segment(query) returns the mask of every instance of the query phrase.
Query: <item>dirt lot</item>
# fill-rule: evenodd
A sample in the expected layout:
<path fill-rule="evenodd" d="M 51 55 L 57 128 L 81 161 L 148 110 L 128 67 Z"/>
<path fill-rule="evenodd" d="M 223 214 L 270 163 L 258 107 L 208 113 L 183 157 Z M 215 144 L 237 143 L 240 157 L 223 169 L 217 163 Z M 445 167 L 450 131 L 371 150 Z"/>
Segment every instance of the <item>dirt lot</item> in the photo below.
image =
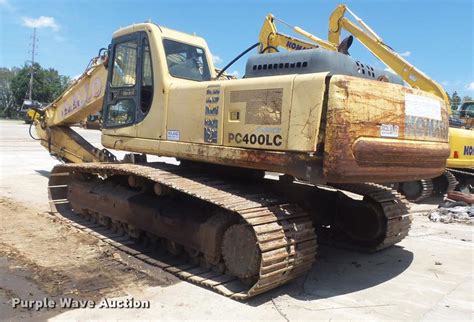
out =
<path fill-rule="evenodd" d="M 415 320 L 473 320 L 473 227 L 459 224 L 432 223 L 424 216 L 415 213 L 413 227 L 409 236 L 397 246 L 379 253 L 370 255 L 327 247 L 320 247 L 317 263 L 305 277 L 244 303 L 233 301 L 200 287 L 183 282 L 160 270 L 148 267 L 89 235 L 56 220 L 46 213 L 48 209 L 46 189 L 49 170 L 56 163 L 39 144 L 28 137 L 27 126 L 15 121 L 0 121 L 0 320 L 41 319 L 187 319 L 290 320 L 329 320 L 333 319 L 376 320 L 408 319 Z M 112 309 L 90 308 L 70 310 L 57 308 L 37 311 L 11 307 L 11 300 L 18 297 L 24 300 L 41 300 L 45 298 L 57 301 L 62 297 L 98 301 L 104 298 L 131 298 L 150 301 L 150 309 Z M 88 140 L 97 145 L 101 141 L 97 131 L 80 131 Z M 434 205 L 417 205 L 414 210 L 431 209 Z"/>
<path fill-rule="evenodd" d="M 103 297 L 113 297 L 126 295 L 125 290 L 139 289 L 148 286 L 160 286 L 164 287 L 180 281 L 166 272 L 154 272 L 153 277 L 140 269 L 130 267 L 116 250 L 102 242 L 69 226 L 62 224 L 56 219 L 46 213 L 37 213 L 35 209 L 27 208 L 18 203 L 6 198 L 0 198 L 0 211 L 2 224 L 0 228 L 0 249 L 2 265 L 1 291 L 10 297 L 34 300 L 45 296 L 55 300 L 62 296 L 72 297 L 78 299 L 90 299 L 96 301 Z M 3 308 L 0 318 L 13 318 L 33 316 L 33 312 L 24 310 L 20 313 L 9 305 Z"/>

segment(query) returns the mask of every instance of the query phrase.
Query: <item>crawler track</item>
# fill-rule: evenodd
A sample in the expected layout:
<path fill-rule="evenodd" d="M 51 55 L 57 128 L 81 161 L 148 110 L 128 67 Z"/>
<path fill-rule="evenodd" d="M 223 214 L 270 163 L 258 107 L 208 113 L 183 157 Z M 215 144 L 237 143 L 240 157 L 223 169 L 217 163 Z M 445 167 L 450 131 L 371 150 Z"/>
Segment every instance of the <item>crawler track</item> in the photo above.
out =
<path fill-rule="evenodd" d="M 298 206 L 264 192 L 254 193 L 246 193 L 245 187 L 227 182 L 206 174 L 196 174 L 196 170 L 161 164 L 89 163 L 85 164 L 69 164 L 56 166 L 51 173 L 49 184 L 49 192 L 51 208 L 53 212 L 67 219 L 75 218 L 68 199 L 68 185 L 76 174 L 86 174 L 102 178 L 117 176 L 136 176 L 155 183 L 159 183 L 179 193 L 188 195 L 214 205 L 232 214 L 251 228 L 257 243 L 260 264 L 258 278 L 250 286 L 233 276 L 227 274 L 228 270 L 224 269 L 217 271 L 202 265 L 197 261 L 190 261 L 178 256 L 160 267 L 187 281 L 204 286 L 234 299 L 243 300 L 281 285 L 303 274 L 310 269 L 315 259 L 317 244 L 312 221 L 307 212 Z M 137 252 L 130 251 L 129 253 L 149 263 L 158 265 L 156 260 Z M 106 237 L 102 239 L 117 247 L 125 247 L 115 240 Z M 112 211 L 109 216 L 114 220 Z M 88 232 L 95 233 L 84 228 Z"/>
<path fill-rule="evenodd" d="M 408 235 L 411 223 L 411 216 L 409 212 L 409 204 L 403 196 L 393 189 L 383 185 L 371 183 L 353 184 L 332 184 L 328 186 L 314 186 L 299 181 L 290 184 L 280 183 L 274 184 L 274 189 L 285 195 L 294 202 L 300 205 L 311 214 L 315 225 L 318 237 L 318 242 L 348 249 L 364 252 L 374 252 L 391 246 L 399 242 Z"/>
<path fill-rule="evenodd" d="M 456 190 L 467 193 L 474 193 L 474 168 L 460 170 L 458 169 L 448 168 L 450 169 L 447 169 L 449 173 L 455 177 L 456 181 L 458 181 L 458 185 L 455 187 L 455 191 Z"/>
<path fill-rule="evenodd" d="M 343 233 L 335 233 L 333 237 L 329 242 L 348 248 L 360 251 L 369 252 L 374 252 L 391 246 L 399 242 L 407 236 L 413 219 L 409 213 L 409 205 L 405 198 L 399 193 L 392 189 L 382 185 L 370 183 L 364 184 L 358 184 L 336 185 L 337 188 L 355 193 L 363 196 L 365 201 L 372 203 L 374 205 L 373 210 L 380 220 L 381 228 L 377 238 L 367 241 L 357 241 Z"/>

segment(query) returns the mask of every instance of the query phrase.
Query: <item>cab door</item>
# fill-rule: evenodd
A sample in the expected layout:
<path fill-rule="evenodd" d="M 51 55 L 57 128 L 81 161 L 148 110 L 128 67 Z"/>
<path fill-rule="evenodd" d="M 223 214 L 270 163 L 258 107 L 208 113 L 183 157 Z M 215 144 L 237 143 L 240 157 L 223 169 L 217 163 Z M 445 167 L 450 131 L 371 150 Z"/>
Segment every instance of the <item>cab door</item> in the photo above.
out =
<path fill-rule="evenodd" d="M 136 128 L 135 124 L 143 120 L 149 109 L 153 95 L 153 89 L 152 78 L 150 74 L 144 73 L 144 67 L 149 67 L 151 62 L 143 60 L 144 54 L 149 56 L 149 50 L 147 36 L 145 32 L 137 32 L 131 34 L 119 37 L 114 39 L 111 45 L 111 50 L 108 79 L 104 104 L 103 126 L 110 135 L 136 136 Z"/>

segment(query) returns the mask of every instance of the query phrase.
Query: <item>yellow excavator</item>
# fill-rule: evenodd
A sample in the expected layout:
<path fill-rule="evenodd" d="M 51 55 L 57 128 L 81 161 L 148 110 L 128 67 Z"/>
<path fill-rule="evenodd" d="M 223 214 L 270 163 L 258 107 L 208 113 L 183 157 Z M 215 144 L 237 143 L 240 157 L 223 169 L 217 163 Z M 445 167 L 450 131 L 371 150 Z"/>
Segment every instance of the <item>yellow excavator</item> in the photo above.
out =
<path fill-rule="evenodd" d="M 284 21 L 277 18 L 270 14 L 266 17 L 259 36 L 260 44 L 259 53 L 275 53 L 282 49 L 290 51 L 320 48 L 349 55 L 348 50 L 352 43 L 354 37 L 382 62 L 396 74 L 400 76 L 405 83 L 412 87 L 432 93 L 442 99 L 446 106 L 450 106 L 449 99 L 444 89 L 437 83 L 408 62 L 383 41 L 367 24 L 344 5 L 339 5 L 333 12 L 329 20 L 329 29 L 328 40 L 323 40 L 296 26 L 291 25 Z M 406 196 L 409 201 L 422 201 L 433 194 L 442 195 L 457 188 L 462 191 L 472 193 L 474 186 L 474 156 L 472 149 L 474 138 L 474 131 L 464 126 L 455 125 L 450 121 L 449 138 L 451 149 L 450 155 L 447 161 L 447 168 L 443 174 L 434 178 L 396 183 L 390 185 Z M 295 33 L 304 36 L 307 40 L 296 38 L 277 31 L 276 21 L 282 24 Z M 357 67 L 357 72 L 363 75 L 370 74 L 371 67 L 356 61 Z M 352 35 L 340 42 L 340 37 L 344 29 Z M 356 23 L 344 16 L 346 12 L 352 16 Z M 392 81 L 382 75 L 379 80 L 386 81 Z M 407 122 L 414 121 L 407 118 Z M 470 121 L 464 115 L 464 119 Z M 469 106 L 467 102 L 465 109 Z"/>
<path fill-rule="evenodd" d="M 400 78 L 356 61 L 346 54 L 324 48 L 267 55 L 254 55 L 248 59 L 244 79 L 224 78 L 225 68 L 216 74 L 210 52 L 204 39 L 150 23 L 141 23 L 122 28 L 114 33 L 109 47 L 100 51 L 83 74 L 58 98 L 46 108 L 35 110 L 36 137 L 51 154 L 62 162 L 51 171 L 48 186 L 52 211 L 68 218 L 81 217 L 104 226 L 114 232 L 175 255 L 164 269 L 190 282 L 202 285 L 235 299 L 245 299 L 276 287 L 306 273 L 315 261 L 318 242 L 370 252 L 386 248 L 402 240 L 408 233 L 411 221 L 406 199 L 394 190 L 374 182 L 401 181 L 432 178 L 443 173 L 449 152 L 448 135 L 448 107 L 443 99 L 430 91 L 404 86 Z M 101 110 L 103 118 L 101 141 L 106 150 L 95 148 L 70 126 Z M 147 161 L 146 154 L 173 157 L 180 161 L 179 165 Z M 108 149 L 127 151 L 126 157 L 119 161 Z M 263 44 L 256 43 L 239 56 Z M 337 40 L 332 33 L 331 40 L 335 45 Z"/>

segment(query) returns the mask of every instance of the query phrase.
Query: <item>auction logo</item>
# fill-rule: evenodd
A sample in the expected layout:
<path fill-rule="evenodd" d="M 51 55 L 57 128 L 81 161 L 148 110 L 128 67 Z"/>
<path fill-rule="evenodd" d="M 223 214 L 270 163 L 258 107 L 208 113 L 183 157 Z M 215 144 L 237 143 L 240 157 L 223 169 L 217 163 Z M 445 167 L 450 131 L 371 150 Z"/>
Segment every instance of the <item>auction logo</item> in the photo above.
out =
<path fill-rule="evenodd" d="M 150 309 L 150 301 L 146 300 L 137 300 L 132 297 L 122 298 L 116 298 L 112 299 L 108 298 L 104 298 L 98 302 L 90 300 L 78 300 L 71 298 L 60 298 L 59 301 L 53 300 L 46 297 L 40 300 L 25 300 L 18 298 L 11 298 L 11 304 L 13 308 L 21 308 L 38 311 L 45 309 L 65 308 L 70 309 L 88 308 L 111 309 Z"/>

